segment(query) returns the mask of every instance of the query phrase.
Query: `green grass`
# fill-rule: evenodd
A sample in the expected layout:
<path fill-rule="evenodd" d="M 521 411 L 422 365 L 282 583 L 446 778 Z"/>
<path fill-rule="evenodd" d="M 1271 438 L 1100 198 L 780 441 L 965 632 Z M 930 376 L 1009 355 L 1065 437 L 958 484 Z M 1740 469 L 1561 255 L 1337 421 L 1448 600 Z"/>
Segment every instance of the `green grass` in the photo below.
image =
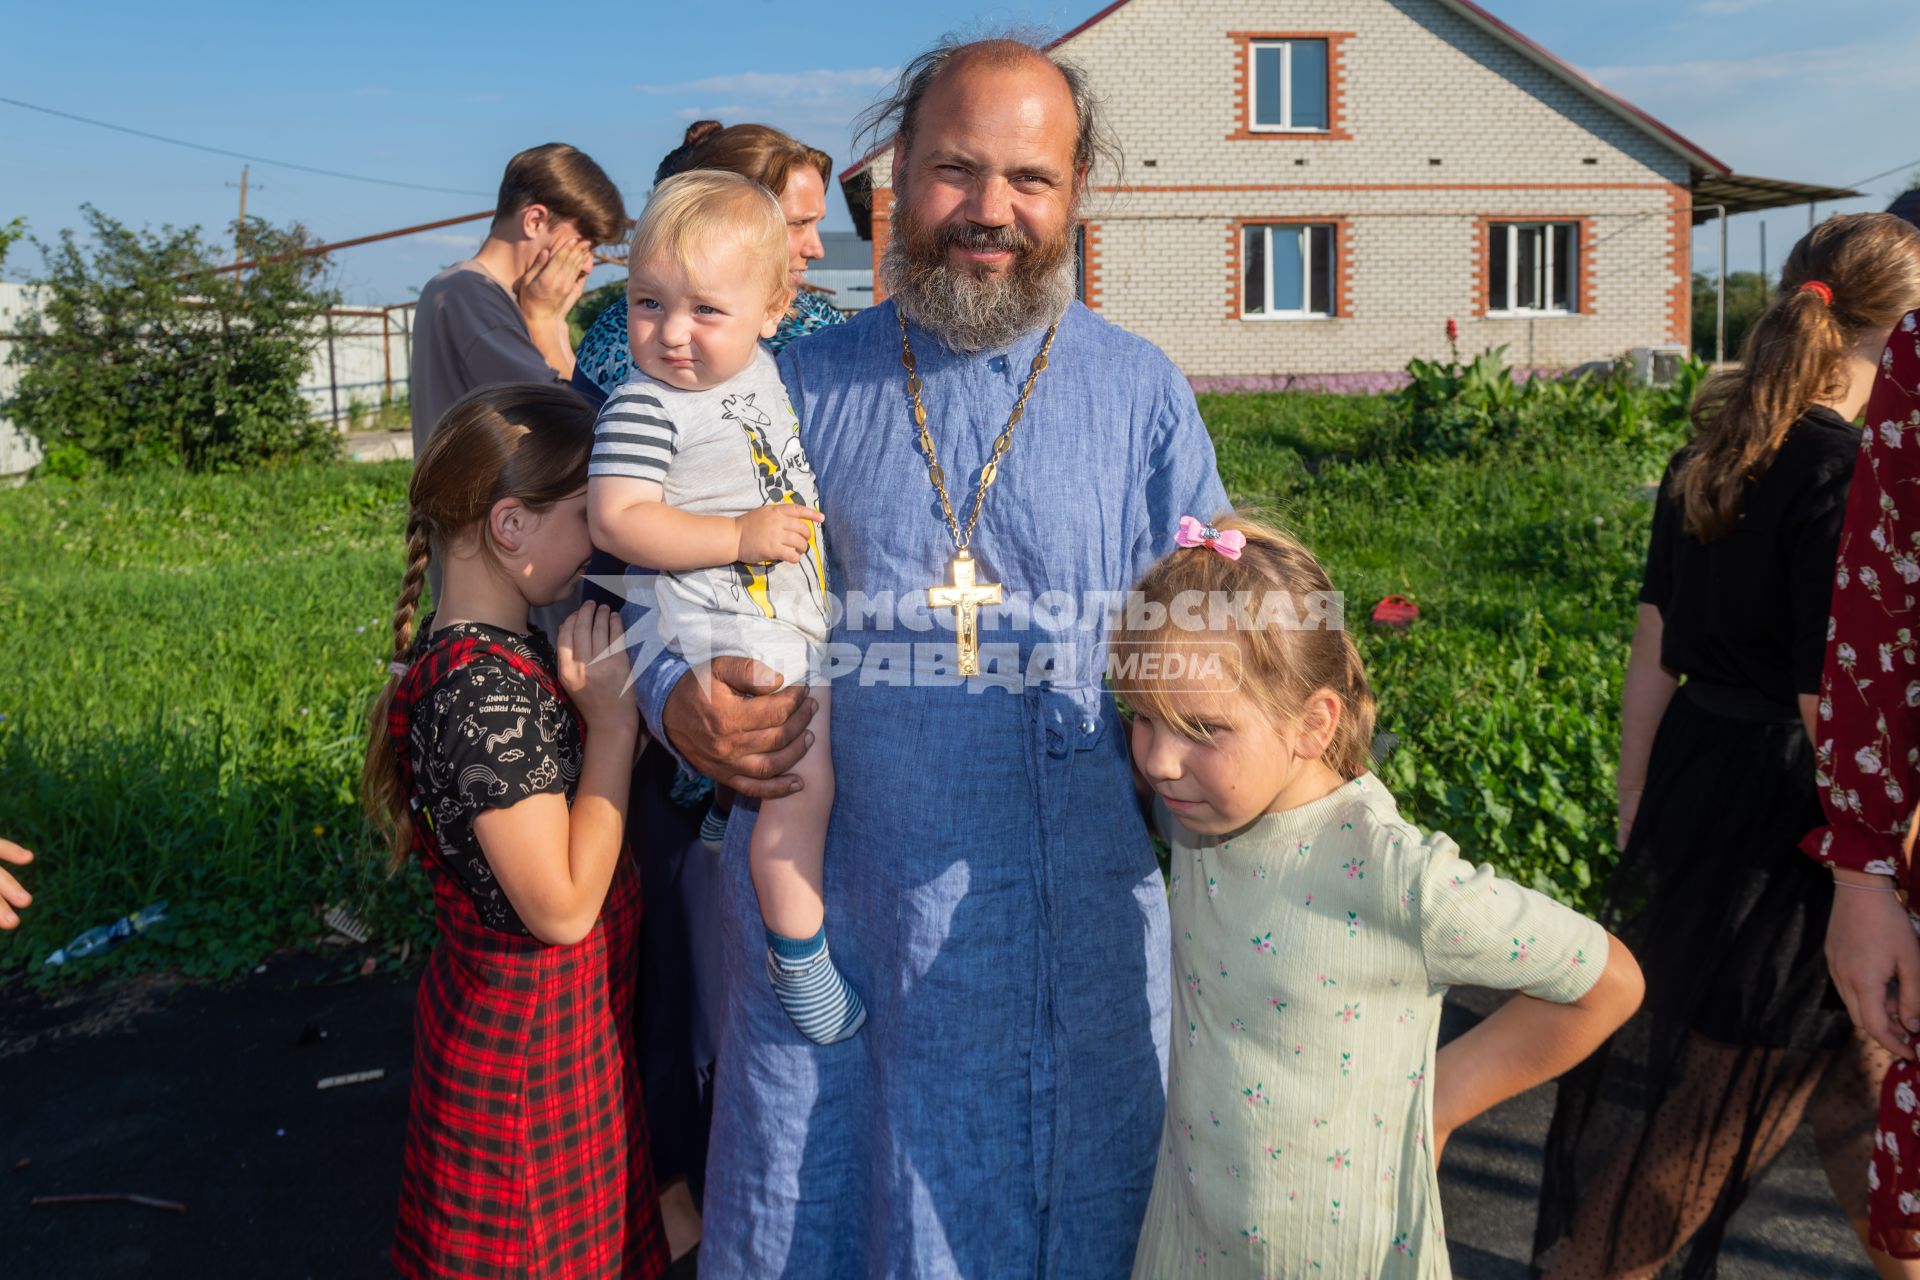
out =
<path fill-rule="evenodd" d="M 0 614 L 15 660 L 0 701 L 0 830 L 46 855 L 29 877 L 37 902 L 14 935 L 0 935 L 0 973 L 34 964 L 74 932 L 165 896 L 178 924 L 88 965 L 89 969 L 167 964 L 208 975 L 238 972 L 273 946 L 313 934 L 315 906 L 342 896 L 364 896 L 379 874 L 364 856 L 354 792 L 366 699 L 382 680 L 399 558 L 395 532 L 404 518 L 406 464 L 295 468 L 230 477 L 162 473 L 72 482 L 48 480 L 0 495 Z"/>
<path fill-rule="evenodd" d="M 14 662 L 0 694 L 0 832 L 44 853 L 28 878 L 37 900 L 20 931 L 0 937 L 0 976 L 44 978 L 38 961 L 78 930 L 165 896 L 177 923 L 74 970 L 81 977 L 164 965 L 211 977 L 243 972 L 272 948 L 318 937 L 317 910 L 343 898 L 369 914 L 382 942 L 425 937 L 417 875 L 389 884 L 363 834 L 354 795 L 366 702 L 384 678 L 407 468 L 399 463 L 282 469 L 237 476 L 148 475 L 37 482 L 0 496 L 0 614 Z M 1611 781 L 1619 687 L 1649 512 L 1644 493 L 1665 460 L 1642 449 L 1573 443 L 1527 454 L 1384 462 L 1354 460 L 1392 406 L 1383 398 L 1285 394 L 1202 399 L 1235 502 L 1268 508 L 1320 554 L 1344 595 L 1380 700 L 1380 726 L 1403 740 L 1383 772 L 1411 818 L 1450 832 L 1468 853 L 1577 902 L 1611 862 Z M 1373 601 L 1392 592 L 1414 597 L 1423 617 L 1405 637 L 1365 630 Z"/>

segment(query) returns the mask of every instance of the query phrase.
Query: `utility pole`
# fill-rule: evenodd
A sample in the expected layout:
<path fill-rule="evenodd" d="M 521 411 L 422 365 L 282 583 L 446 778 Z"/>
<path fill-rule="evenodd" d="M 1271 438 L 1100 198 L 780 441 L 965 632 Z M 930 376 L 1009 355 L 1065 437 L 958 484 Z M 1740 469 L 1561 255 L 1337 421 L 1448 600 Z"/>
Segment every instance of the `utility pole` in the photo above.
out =
<path fill-rule="evenodd" d="M 236 265 L 244 260 L 243 245 L 243 237 L 244 225 L 247 214 L 247 201 L 249 190 L 249 166 L 243 165 L 242 176 L 238 185 L 239 197 L 238 220 L 236 224 L 236 246 L 235 261 Z M 228 187 L 232 188 L 236 185 L 229 182 Z M 264 190 L 264 183 L 258 189 Z"/>

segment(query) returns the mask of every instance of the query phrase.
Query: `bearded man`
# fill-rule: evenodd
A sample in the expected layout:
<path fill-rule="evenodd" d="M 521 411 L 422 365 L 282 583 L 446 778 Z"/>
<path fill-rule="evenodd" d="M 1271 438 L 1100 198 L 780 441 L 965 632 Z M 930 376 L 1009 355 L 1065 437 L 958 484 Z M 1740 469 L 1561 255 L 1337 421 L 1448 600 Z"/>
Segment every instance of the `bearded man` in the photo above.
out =
<path fill-rule="evenodd" d="M 753 802 L 736 807 L 725 845 L 727 1005 L 722 1022 L 700 1272 L 707 1277 L 1126 1276 L 1151 1183 L 1164 1100 L 1169 981 L 1165 890 L 1134 798 L 1124 724 L 1103 687 L 1105 602 L 1172 547 L 1180 515 L 1213 516 L 1226 502 L 1190 387 L 1160 350 L 1100 320 L 1071 296 L 1074 221 L 1101 133 L 1082 76 L 1025 42 L 943 44 L 913 61 L 873 120 L 893 133 L 894 233 L 880 271 L 891 301 L 786 348 L 779 363 L 820 486 L 831 591 L 848 606 L 833 630 L 835 803 L 826 852 L 825 906 L 837 962 L 870 1010 L 862 1033 L 824 1048 L 803 1039 L 783 1012 L 765 976 L 765 938 L 747 869 Z M 752 798 L 787 794 L 814 704 L 749 661 L 721 658 L 705 673 L 665 656 L 643 672 L 639 697 L 650 724 L 689 764 Z"/>

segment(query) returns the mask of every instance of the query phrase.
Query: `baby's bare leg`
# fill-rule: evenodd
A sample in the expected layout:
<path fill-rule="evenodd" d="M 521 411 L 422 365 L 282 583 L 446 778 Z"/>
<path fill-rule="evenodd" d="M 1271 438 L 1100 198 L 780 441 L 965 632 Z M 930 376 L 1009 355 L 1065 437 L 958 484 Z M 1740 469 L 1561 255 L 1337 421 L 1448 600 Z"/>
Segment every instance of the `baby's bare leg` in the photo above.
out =
<path fill-rule="evenodd" d="M 811 692 L 819 710 L 810 724 L 816 739 L 794 769 L 804 786 L 795 794 L 762 802 L 751 840 L 751 871 L 764 923 L 770 930 L 787 938 L 806 939 L 820 931 L 823 923 L 823 867 L 825 838 L 834 795 L 830 734 L 830 691 L 822 684 Z"/>
<path fill-rule="evenodd" d="M 801 1033 L 818 1043 L 828 1044 L 851 1036 L 864 1023 L 865 1007 L 834 966 L 825 940 L 823 900 L 824 848 L 834 789 L 831 755 L 831 702 L 828 687 L 819 684 L 812 691 L 819 710 L 813 721 L 814 742 L 794 770 L 804 783 L 800 792 L 762 803 L 750 844 L 750 870 L 767 929 L 769 978 L 783 1007 Z"/>

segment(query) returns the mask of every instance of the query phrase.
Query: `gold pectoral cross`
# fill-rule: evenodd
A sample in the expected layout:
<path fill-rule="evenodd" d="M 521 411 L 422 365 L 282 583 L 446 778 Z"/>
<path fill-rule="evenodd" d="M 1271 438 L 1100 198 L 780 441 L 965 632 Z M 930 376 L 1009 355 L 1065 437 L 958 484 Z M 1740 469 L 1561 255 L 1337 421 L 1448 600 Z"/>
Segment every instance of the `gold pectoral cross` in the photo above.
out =
<path fill-rule="evenodd" d="M 959 675 L 976 676 L 979 668 L 977 608 L 983 604 L 999 604 L 1002 600 L 1002 586 L 998 583 L 975 584 L 975 563 L 969 553 L 963 550 L 955 556 L 951 567 L 952 585 L 934 585 L 927 590 L 930 607 L 955 610 Z"/>

